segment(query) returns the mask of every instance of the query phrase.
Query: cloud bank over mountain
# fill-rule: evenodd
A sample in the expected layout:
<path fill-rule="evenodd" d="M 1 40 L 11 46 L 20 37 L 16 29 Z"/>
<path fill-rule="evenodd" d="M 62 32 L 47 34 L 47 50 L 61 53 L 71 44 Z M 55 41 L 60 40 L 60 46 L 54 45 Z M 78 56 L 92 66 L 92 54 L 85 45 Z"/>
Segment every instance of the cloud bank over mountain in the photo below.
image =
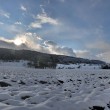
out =
<path fill-rule="evenodd" d="M 75 56 L 85 58 L 104 60 L 105 61 L 110 62 L 110 48 L 109 50 L 110 44 L 110 30 L 109 32 L 110 26 L 110 21 L 109 23 L 110 17 L 109 11 L 110 7 L 110 2 L 109 0 L 103 1 L 105 0 L 86 0 L 82 1 L 74 0 L 14 0 L 6 1 L 8 2 L 2 0 L 0 4 L 0 36 L 1 44 L 0 42 L 0 47 L 19 49 L 28 49 L 35 50 L 40 52 L 64 55 Z"/>
<path fill-rule="evenodd" d="M 18 49 L 26 49 L 33 50 L 45 53 L 54 54 L 60 55 L 73 56 L 75 57 L 76 55 L 73 50 L 73 49 L 68 47 L 60 46 L 56 43 L 54 41 L 44 40 L 39 36 L 37 34 L 33 33 L 23 33 L 25 34 L 18 35 L 13 39 L 8 39 L 1 37 L 0 38 L 0 47 L 3 48 Z M 20 45 L 17 45 L 18 44 Z"/>

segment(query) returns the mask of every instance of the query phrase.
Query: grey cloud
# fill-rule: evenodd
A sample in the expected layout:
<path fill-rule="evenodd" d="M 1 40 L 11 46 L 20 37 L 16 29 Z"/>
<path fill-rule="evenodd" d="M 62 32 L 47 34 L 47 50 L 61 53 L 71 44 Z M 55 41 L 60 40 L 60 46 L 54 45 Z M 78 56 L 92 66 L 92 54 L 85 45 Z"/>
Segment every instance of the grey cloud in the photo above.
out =
<path fill-rule="evenodd" d="M 95 56 L 97 56 L 97 58 L 98 58 L 109 63 L 110 63 L 110 51 L 106 51 L 108 52 L 101 53 Z"/>
<path fill-rule="evenodd" d="M 73 49 L 68 47 L 63 47 L 62 45 L 62 47 L 57 45 L 55 42 L 51 41 L 45 41 L 44 43 L 47 47 L 49 52 L 52 53 L 62 55 L 72 56 L 76 56 L 74 52 L 73 53 Z"/>
<path fill-rule="evenodd" d="M 110 48 L 110 44 L 109 44 L 103 40 L 99 40 L 97 41 L 93 42 L 95 43 L 90 43 L 86 45 L 87 48 L 92 49 L 97 49 L 103 51 L 110 50 L 109 46 Z"/>
<path fill-rule="evenodd" d="M 44 44 L 48 46 L 57 46 L 57 44 L 55 42 L 51 41 L 45 41 Z"/>
<path fill-rule="evenodd" d="M 77 57 L 89 59 L 95 59 L 99 60 L 99 58 L 93 54 L 90 50 L 74 50 L 75 53 Z"/>

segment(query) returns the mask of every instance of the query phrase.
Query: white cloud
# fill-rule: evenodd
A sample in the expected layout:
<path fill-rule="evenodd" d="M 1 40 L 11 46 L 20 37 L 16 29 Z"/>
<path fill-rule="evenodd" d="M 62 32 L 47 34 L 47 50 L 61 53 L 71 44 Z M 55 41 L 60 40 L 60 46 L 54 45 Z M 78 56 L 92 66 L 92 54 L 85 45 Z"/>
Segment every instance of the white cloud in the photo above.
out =
<path fill-rule="evenodd" d="M 10 18 L 10 13 L 7 12 L 3 10 L 0 10 L 0 16 L 7 17 L 5 18 Z"/>
<path fill-rule="evenodd" d="M 35 21 L 30 24 L 29 27 L 34 28 L 42 28 L 42 25 L 45 24 L 58 25 L 60 24 L 58 20 L 50 17 L 48 16 L 43 7 L 43 5 L 40 5 L 42 12 L 42 14 L 38 14 L 36 17 L 34 16 Z"/>
<path fill-rule="evenodd" d="M 0 37 L 0 40 L 3 41 L 10 43 L 14 42 L 12 41 L 14 40 L 10 40 L 3 37 Z"/>
<path fill-rule="evenodd" d="M 30 25 L 30 27 L 35 28 L 42 28 L 42 24 L 36 21 L 34 23 L 33 21 Z"/>
<path fill-rule="evenodd" d="M 110 51 L 106 51 L 108 52 L 101 53 L 97 55 L 96 56 L 100 59 L 109 63 L 110 63 Z"/>
<path fill-rule="evenodd" d="M 59 25 L 59 24 L 58 20 L 54 19 L 50 17 L 45 14 L 38 14 L 36 18 L 36 21 L 32 22 L 30 25 L 30 27 L 35 28 L 42 28 L 42 25 L 45 24 L 58 25 Z"/>
<path fill-rule="evenodd" d="M 58 23 L 59 25 L 58 20 L 52 18 L 44 14 L 38 14 L 37 17 L 38 21 L 39 19 L 42 25 L 43 24 L 48 23 L 54 25 L 58 25 Z"/>
<path fill-rule="evenodd" d="M 17 39 L 15 38 L 20 39 L 28 46 L 26 47 L 28 47 L 32 49 L 34 49 L 38 47 L 36 46 L 40 43 L 38 42 L 42 40 L 42 38 L 35 33 L 28 32 L 28 33 L 19 34 L 14 38 Z"/>
<path fill-rule="evenodd" d="M 23 11 L 27 11 L 26 7 L 22 5 L 21 6 L 21 10 Z"/>
<path fill-rule="evenodd" d="M 44 7 L 43 9 L 44 5 L 40 5 L 40 7 L 43 15 L 44 13 L 46 16 L 46 13 Z"/>
<path fill-rule="evenodd" d="M 22 23 L 18 21 L 16 22 L 14 23 L 18 25 L 19 25 L 23 24 Z"/>

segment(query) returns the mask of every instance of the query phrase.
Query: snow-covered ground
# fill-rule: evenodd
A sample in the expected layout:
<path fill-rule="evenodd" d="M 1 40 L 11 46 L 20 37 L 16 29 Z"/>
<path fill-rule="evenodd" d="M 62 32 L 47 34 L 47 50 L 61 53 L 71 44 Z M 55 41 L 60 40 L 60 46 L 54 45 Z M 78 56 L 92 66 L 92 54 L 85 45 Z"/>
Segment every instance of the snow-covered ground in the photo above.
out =
<path fill-rule="evenodd" d="M 69 65 L 63 64 L 57 64 L 56 69 L 85 69 L 83 70 L 88 69 L 90 69 L 88 70 L 93 69 L 100 69 L 101 67 L 101 65 L 95 64 L 86 64 L 80 63 L 82 64 L 67 64 Z M 30 61 L 19 60 L 21 61 L 15 62 L 17 61 L 13 62 L 6 62 L 0 61 L 0 66 L 2 66 L 5 67 L 3 66 L 7 67 L 5 66 L 10 67 L 28 67 L 27 63 Z"/>
<path fill-rule="evenodd" d="M 60 69 L 100 69 L 101 67 L 101 65 L 95 64 L 86 64 L 80 63 L 82 64 L 67 64 L 69 65 L 63 64 L 57 64 L 57 67 L 55 68 Z"/>
<path fill-rule="evenodd" d="M 110 71 L 108 70 L 94 69 L 88 69 L 84 70 L 80 69 L 35 69 L 18 67 L 4 66 L 0 66 L 0 110 L 110 110 Z"/>
<path fill-rule="evenodd" d="M 27 63 L 30 61 L 19 60 L 21 61 L 16 62 L 18 61 L 12 62 L 6 62 L 0 61 L 0 66 L 5 66 L 6 68 L 6 66 L 10 67 L 8 66 L 13 67 L 27 67 Z"/>

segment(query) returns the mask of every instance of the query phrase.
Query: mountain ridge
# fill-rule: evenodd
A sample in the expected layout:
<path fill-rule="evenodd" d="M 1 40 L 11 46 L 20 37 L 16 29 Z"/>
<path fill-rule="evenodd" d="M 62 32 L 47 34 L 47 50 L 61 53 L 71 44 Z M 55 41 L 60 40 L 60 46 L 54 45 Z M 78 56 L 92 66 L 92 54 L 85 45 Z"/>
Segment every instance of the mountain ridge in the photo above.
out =
<path fill-rule="evenodd" d="M 24 49 L 20 50 L 12 49 L 4 48 L 0 48 L 0 60 L 7 61 L 13 61 L 17 60 L 15 61 L 22 60 L 27 60 L 31 62 L 34 62 L 35 65 L 38 65 L 38 61 L 39 62 L 46 66 L 47 65 L 50 63 L 50 64 L 54 64 L 54 66 L 59 63 L 63 64 L 67 64 L 71 63 L 75 64 L 73 63 L 80 63 L 95 64 L 105 64 L 105 62 L 103 61 L 97 60 L 93 60 L 81 58 L 69 56 L 61 55 L 50 54 L 38 52 L 36 51 Z"/>

